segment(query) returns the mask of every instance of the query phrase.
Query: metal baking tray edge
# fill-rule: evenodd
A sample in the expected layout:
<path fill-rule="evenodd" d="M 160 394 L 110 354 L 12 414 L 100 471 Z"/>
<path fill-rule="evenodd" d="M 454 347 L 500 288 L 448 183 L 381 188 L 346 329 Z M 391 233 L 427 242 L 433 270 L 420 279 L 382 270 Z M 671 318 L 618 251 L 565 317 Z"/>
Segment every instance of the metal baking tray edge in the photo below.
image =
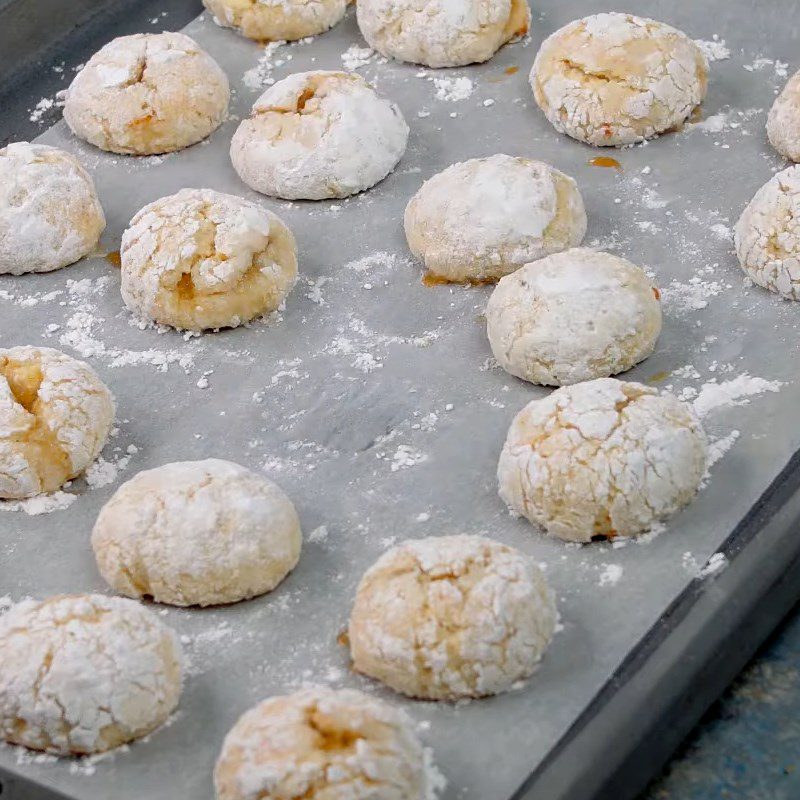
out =
<path fill-rule="evenodd" d="M 800 598 L 800 455 L 798 451 L 720 548 L 730 565 L 713 579 L 695 580 L 676 600 L 628 657 L 575 723 L 510 800 L 631 800 L 642 790 L 700 718 Z M 44 68 L 60 62 L 67 53 L 71 59 L 86 58 L 112 37 L 146 29 L 146 20 L 166 10 L 164 28 L 180 29 L 201 11 L 191 0 L 80 0 L 71 5 L 69 17 L 63 14 L 63 6 L 50 0 L 0 0 L 0 50 L 10 54 L 10 68 L 0 72 L 0 143 L 32 138 L 44 129 L 27 117 L 38 96 L 52 94 L 52 72 Z M 68 800 L 68 796 L 0 767 L 0 795 L 7 800 Z M 648 658 L 656 650 L 677 652 L 691 649 L 694 658 L 678 662 Z M 777 560 L 770 555 L 781 550 L 792 558 Z"/>
<path fill-rule="evenodd" d="M 800 598 L 800 451 L 795 455 L 721 547 L 730 565 L 712 581 L 697 579 L 682 593 L 629 656 L 583 714 L 511 800 L 629 800 L 642 791 L 708 709 L 752 657 L 759 647 Z M 647 658 L 658 648 L 664 653 L 691 650 L 694 658 L 680 662 Z M 793 555 L 783 561 L 772 556 L 783 547 Z"/>

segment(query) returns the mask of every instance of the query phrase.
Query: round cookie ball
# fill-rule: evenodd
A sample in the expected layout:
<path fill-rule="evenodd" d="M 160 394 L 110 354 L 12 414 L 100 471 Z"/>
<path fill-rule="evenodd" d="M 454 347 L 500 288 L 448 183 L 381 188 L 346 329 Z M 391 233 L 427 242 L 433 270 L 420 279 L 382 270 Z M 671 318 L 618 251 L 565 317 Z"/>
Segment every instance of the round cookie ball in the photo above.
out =
<path fill-rule="evenodd" d="M 532 14 L 526 0 L 462 0 L 456 4 L 443 0 L 357 0 L 357 19 L 360 30 L 370 46 L 385 56 L 434 68 L 459 66 L 486 61 L 501 47 L 512 39 L 527 34 Z"/>
<path fill-rule="evenodd" d="M 116 38 L 100 49 L 77 75 L 67 91 L 63 113 L 67 124 L 77 136 L 104 150 L 122 154 L 149 155 L 179 150 L 205 139 L 220 125 L 226 115 L 230 93 L 227 77 L 216 62 L 189 37 L 181 33 L 165 32 L 158 34 L 138 34 Z"/>
<path fill-rule="evenodd" d="M 287 797 L 307 800 L 426 800 L 430 795 L 423 750 L 416 734 L 414 723 L 405 713 L 383 701 L 358 691 L 318 687 L 302 690 L 289 695 L 269 698 L 243 714 L 226 736 L 214 773 L 217 800 L 282 800 Z"/>
<path fill-rule="evenodd" d="M 12 607 L 0 620 L 0 736 L 8 742 L 61 755 L 82 755 L 106 751 L 146 735 L 165 722 L 178 703 L 181 691 L 181 651 L 176 635 L 149 610 L 130 600 L 95 595 L 56 596 L 40 602 L 26 600 Z"/>
<path fill-rule="evenodd" d="M 19 499 L 54 491 L 86 470 L 100 453 L 108 438 L 115 412 L 113 396 L 94 371 L 85 363 L 54 349 L 20 346 L 0 350 L 0 499 Z"/>
<path fill-rule="evenodd" d="M 156 200 L 143 208 L 134 216 L 121 241 L 121 293 L 126 306 L 137 316 L 180 329 L 197 330 L 235 327 L 279 308 L 293 286 L 297 276 L 297 249 L 293 234 L 275 214 L 250 201 L 208 189 L 183 189 L 176 194 Z"/>
<path fill-rule="evenodd" d="M 404 218 L 405 232 L 410 249 L 432 275 L 448 281 L 485 282 L 495 280 L 543 256 L 580 244 L 586 232 L 587 221 L 582 198 L 573 179 L 543 162 L 499 154 L 454 164 L 426 181 L 406 206 Z"/>
<path fill-rule="evenodd" d="M 337 24 L 344 17 L 349 0 L 266 0 L 203 0 L 203 4 L 213 15 L 217 24 L 235 29 L 248 38 L 260 41 L 293 41 L 325 32 Z"/>
<path fill-rule="evenodd" d="M 215 458 L 202 461 L 179 462 L 144 471 L 120 486 L 100 512 L 92 533 L 92 544 L 100 573 L 113 589 L 132 598 L 147 598 L 178 606 L 227 604 L 272 591 L 298 562 L 301 546 L 300 524 L 293 503 L 275 483 L 237 464 Z"/>
<path fill-rule="evenodd" d="M 575 21 L 558 30 L 544 41 L 536 57 L 530 76 L 536 102 L 557 130 L 583 142 L 598 146 L 620 146 L 648 139 L 675 127 L 685 120 L 706 95 L 709 65 L 699 47 L 682 32 L 660 22 L 620 13 L 602 13 Z"/>
<path fill-rule="evenodd" d="M 94 249 L 105 226 L 105 217 L 91 177 L 73 155 L 57 148 L 18 141 L 0 149 L 0 274 L 19 275 L 32 272 L 48 272 L 76 262 Z"/>
<path fill-rule="evenodd" d="M 486 696 L 509 690 L 517 682 L 532 675 L 553 634 L 557 618 L 554 597 L 542 573 L 527 555 L 485 537 L 458 535 L 407 541 L 383 554 L 364 575 L 358 588 L 348 630 L 354 670 L 379 680 L 399 692 L 417 698 L 454 700 L 460 698 Z"/>
<path fill-rule="evenodd" d="M 769 113 L 766 128 L 769 141 L 780 154 L 794 162 L 800 161 L 800 70 L 792 76 L 776 99 Z"/>
<path fill-rule="evenodd" d="M 528 264 L 500 281 L 490 298 L 486 310 L 487 332 L 492 351 L 500 366 L 512 375 L 538 384 L 560 386 L 612 375 L 629 369 L 651 354 L 661 329 L 662 317 L 658 290 L 652 287 L 643 270 L 624 259 L 607 253 L 576 247 Z"/>
<path fill-rule="evenodd" d="M 251 116 L 241 122 L 232 139 L 230 154 L 233 165 L 242 180 L 253 189 L 264 194 L 285 199 L 321 199 L 342 198 L 368 189 L 385 178 L 394 168 L 405 151 L 409 129 L 398 107 L 378 94 L 362 77 L 354 73 L 327 71 L 296 73 L 276 83 L 260 96 L 253 106 Z"/>
<path fill-rule="evenodd" d="M 800 300 L 800 166 L 792 166 L 774 176 L 756 192 L 734 227 L 734 241 L 738 259 L 747 276 L 757 284 L 788 299 Z"/>
<path fill-rule="evenodd" d="M 707 447 L 705 434 L 691 407 L 670 395 L 640 384 L 603 378 L 558 389 L 545 398 L 530 402 L 513 419 L 498 465 L 499 494 L 514 512 L 520 514 L 552 536 L 571 541 L 587 542 L 596 537 L 632 536 L 646 531 L 687 504 L 693 498 L 706 471 Z"/>

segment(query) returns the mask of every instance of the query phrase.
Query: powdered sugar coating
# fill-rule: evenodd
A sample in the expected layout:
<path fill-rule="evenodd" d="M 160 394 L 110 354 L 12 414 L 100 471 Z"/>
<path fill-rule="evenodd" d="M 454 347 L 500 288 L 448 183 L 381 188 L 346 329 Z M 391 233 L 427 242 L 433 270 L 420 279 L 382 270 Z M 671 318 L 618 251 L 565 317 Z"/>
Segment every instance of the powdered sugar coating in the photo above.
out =
<path fill-rule="evenodd" d="M 545 40 L 536 57 L 530 76 L 536 102 L 558 131 L 595 146 L 619 146 L 651 138 L 680 124 L 704 98 L 707 90 L 708 63 L 699 47 L 682 32 L 657 21 L 619 13 L 603 13 L 577 20 L 558 30 Z"/>
<path fill-rule="evenodd" d="M 531 16 L 527 0 L 357 0 L 357 18 L 360 30 L 370 46 L 386 56 L 400 60 L 435 67 L 451 67 L 486 61 L 505 43 L 528 32 Z"/>
<path fill-rule="evenodd" d="M 487 333 L 494 355 L 501 367 L 515 376 L 540 384 L 559 386 L 611 375 L 625 371 L 651 354 L 661 329 L 662 314 L 658 294 L 640 268 L 617 256 L 584 248 L 574 248 L 528 264 L 500 281 L 486 307 Z"/>
<path fill-rule="evenodd" d="M 158 34 L 138 34 L 116 38 L 96 52 L 74 79 L 67 92 L 64 109 L 64 119 L 75 134 L 101 149 L 122 154 L 159 154 L 181 149 L 204 139 L 220 125 L 226 114 L 230 92 L 227 78 L 217 63 L 189 37 L 181 33 L 165 32 Z"/>
<path fill-rule="evenodd" d="M 164 722 L 177 705 L 181 690 L 181 653 L 177 638 L 154 614 L 130 600 L 93 595 L 55 597 L 39 602 L 29 600 L 19 603 L 0 619 L 0 730 L 5 741 L 62 755 L 99 753 L 149 733 Z"/>
<path fill-rule="evenodd" d="M 246 37 L 260 41 L 292 41 L 323 33 L 338 23 L 346 12 L 348 0 L 203 0 L 203 4 L 213 15 L 218 24 L 236 29 Z"/>
<path fill-rule="evenodd" d="M 112 393 L 88 365 L 54 349 L 22 346 L 0 350 L 0 498 L 18 499 L 56 490 L 90 466 L 105 445 L 114 417 L 114 403 Z"/>
<path fill-rule="evenodd" d="M 91 177 L 74 156 L 57 148 L 17 141 L 0 150 L 0 274 L 15 274 L 51 271 L 76 262 L 92 251 L 105 227 L 105 217 Z"/>
<path fill-rule="evenodd" d="M 407 541 L 384 554 L 364 575 L 359 585 L 349 624 L 349 636 L 354 668 L 411 697 L 438 699 L 485 696 L 502 692 L 533 673 L 553 634 L 557 618 L 554 597 L 539 569 L 521 552 L 484 537 L 459 535 Z"/>
<path fill-rule="evenodd" d="M 200 461 L 178 462 L 141 472 L 120 487 L 102 509 L 92 532 L 92 544 L 101 574 L 113 589 L 133 598 L 151 597 L 156 601 L 180 606 L 230 603 L 268 592 L 275 588 L 295 566 L 300 556 L 301 536 L 299 520 L 291 500 L 275 483 L 237 464 L 216 459 Z"/>
<path fill-rule="evenodd" d="M 452 281 L 497 279 L 529 262 L 580 243 L 585 235 L 587 223 L 583 200 L 573 179 L 543 162 L 498 154 L 454 164 L 427 180 L 406 206 L 404 220 L 406 236 L 412 253 L 423 261 L 431 273 Z"/>
<path fill-rule="evenodd" d="M 218 800 L 266 800 L 282 798 L 306 798 L 310 800 L 365 800 L 370 797 L 385 800 L 427 800 L 429 792 L 422 747 L 415 733 L 413 722 L 405 713 L 378 699 L 354 690 L 320 688 L 305 689 L 290 695 L 269 698 L 245 713 L 226 736 L 214 773 L 214 778 Z"/>
<path fill-rule="evenodd" d="M 383 179 L 393 170 L 405 151 L 409 129 L 398 107 L 378 94 L 360 75 L 326 70 L 293 74 L 270 87 L 253 105 L 251 116 L 240 124 L 232 139 L 230 153 L 233 166 L 247 185 L 261 193 L 286 199 L 319 199 L 342 198 L 368 189 Z"/>
<path fill-rule="evenodd" d="M 800 70 L 789 79 L 789 80 L 774 102 L 769 114 L 766 128 L 769 141 L 780 154 L 794 162 L 800 161 Z"/>
<path fill-rule="evenodd" d="M 790 299 L 800 300 L 800 166 L 792 166 L 774 176 L 756 192 L 734 227 L 734 240 L 737 254 L 743 270 L 757 284 Z"/>
<path fill-rule="evenodd" d="M 684 507 L 695 495 L 707 467 L 707 441 L 701 425 L 690 407 L 673 396 L 640 384 L 603 378 L 558 389 L 545 398 L 531 401 L 513 419 L 498 465 L 499 494 L 511 509 L 552 535 L 570 541 L 588 542 L 594 537 L 635 536 Z"/>
<path fill-rule="evenodd" d="M 184 189 L 175 194 L 158 200 L 140 209 L 121 238 L 121 290 L 126 306 L 136 315 L 178 328 L 195 330 L 234 327 L 277 309 L 293 286 L 297 275 L 297 249 L 293 234 L 275 214 L 250 201 L 208 189 Z"/>

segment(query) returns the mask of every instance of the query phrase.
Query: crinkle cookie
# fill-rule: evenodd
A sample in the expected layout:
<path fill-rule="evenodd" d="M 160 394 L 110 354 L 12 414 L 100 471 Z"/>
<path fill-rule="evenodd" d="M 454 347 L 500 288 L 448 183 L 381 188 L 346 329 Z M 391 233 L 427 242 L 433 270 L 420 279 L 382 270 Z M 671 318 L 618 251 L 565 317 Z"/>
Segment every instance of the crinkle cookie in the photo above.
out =
<path fill-rule="evenodd" d="M 574 180 L 558 170 L 540 161 L 498 154 L 454 164 L 426 181 L 406 206 L 404 220 L 405 232 L 411 252 L 424 262 L 426 269 L 436 277 L 451 281 L 491 281 L 508 274 L 525 264 L 552 253 L 580 244 L 586 232 L 587 220 L 582 198 Z"/>
<path fill-rule="evenodd" d="M 432 699 L 453 699 L 485 696 L 503 692 L 533 673 L 552 637 L 557 619 L 554 597 L 540 569 L 523 553 L 484 537 L 459 535 L 407 541 L 385 553 L 364 575 L 358 588 L 348 630 L 354 669 L 412 697 Z"/>
<path fill-rule="evenodd" d="M 498 465 L 499 494 L 509 507 L 552 536 L 585 543 L 597 537 L 633 536 L 646 531 L 684 506 L 694 497 L 707 467 L 707 444 L 705 434 L 691 407 L 671 395 L 640 384 L 603 378 L 558 389 L 545 398 L 532 401 L 514 417 Z"/>
<path fill-rule="evenodd" d="M 18 499 L 54 491 L 86 470 L 99 454 L 106 442 L 114 417 L 114 402 L 111 392 L 87 364 L 54 349 L 22 346 L 0 350 L 0 499 Z"/>
<path fill-rule="evenodd" d="M 17 141 L 0 150 L 0 274 L 20 275 L 24 273 L 52 271 L 73 263 L 90 253 L 96 245 L 105 226 L 105 217 L 91 177 L 73 155 L 57 148 Z"/>
<path fill-rule="evenodd" d="M 575 21 L 558 30 L 544 41 L 536 57 L 530 76 L 536 102 L 557 130 L 583 142 L 598 146 L 618 146 L 649 139 L 680 124 L 704 98 L 707 90 L 708 63 L 700 48 L 682 32 L 660 22 L 620 13 L 602 13 Z"/>
<path fill-rule="evenodd" d="M 769 114 L 766 128 L 769 141 L 780 154 L 794 162 L 800 161 L 800 71 L 792 76 L 774 102 Z"/>
<path fill-rule="evenodd" d="M 275 588 L 298 562 L 301 546 L 301 529 L 293 503 L 275 483 L 237 464 L 216 459 L 178 462 L 141 472 L 120 487 L 102 509 L 92 532 L 92 544 L 100 572 L 112 588 L 133 598 L 150 597 L 156 601 L 180 606 L 230 603 L 268 592 Z"/>
<path fill-rule="evenodd" d="M 365 800 L 427 800 L 431 797 L 423 750 L 416 734 L 414 723 L 405 713 L 383 701 L 358 691 L 345 689 L 335 690 L 321 687 L 301 690 L 290 695 L 271 697 L 244 713 L 226 736 L 214 773 L 214 781 L 218 800 Z"/>
<path fill-rule="evenodd" d="M 229 84 L 226 76 L 217 63 L 189 37 L 181 33 L 165 32 L 158 34 L 138 34 L 116 38 L 100 49 L 77 75 L 67 91 L 64 109 L 64 119 L 75 134 L 101 149 L 117 153 L 139 155 L 165 153 L 185 148 L 206 138 L 221 124 L 227 112 L 229 97 Z"/>
<path fill-rule="evenodd" d="M 734 239 L 736 251 L 743 270 L 755 283 L 788 299 L 800 300 L 800 166 L 792 166 L 774 176 L 757 191 L 734 227 Z"/>
<path fill-rule="evenodd" d="M 216 22 L 225 27 L 234 28 L 248 38 L 260 41 L 293 41 L 325 32 L 337 24 L 344 16 L 349 0 L 203 0 L 203 4 L 213 15 Z"/>
<path fill-rule="evenodd" d="M 652 353 L 662 325 L 660 296 L 641 269 L 625 259 L 606 253 L 583 248 L 574 248 L 528 264 L 500 281 L 490 298 L 486 310 L 487 332 L 492 351 L 500 366 L 513 375 L 535 383 L 558 386 L 609 376 L 629 369 Z"/>
<path fill-rule="evenodd" d="M 133 601 L 99 595 L 56 596 L 40 602 L 27 600 L 13 606 L 0 620 L 0 736 L 8 742 L 61 755 L 82 755 L 106 751 L 148 734 L 166 721 L 177 705 L 181 692 L 181 651 L 176 635 L 151 612 Z"/>
<path fill-rule="evenodd" d="M 394 168 L 405 151 L 409 129 L 398 107 L 380 95 L 358 74 L 332 71 L 316 71 L 293 74 L 270 87 L 254 104 L 249 118 L 242 121 L 233 137 L 230 150 L 233 166 L 246 184 L 260 193 L 286 199 L 321 199 L 342 198 L 368 189 L 385 178 Z"/>
<path fill-rule="evenodd" d="M 528 32 L 532 14 L 526 0 L 461 0 L 455 3 L 444 0 L 357 0 L 357 19 L 360 30 L 370 46 L 386 56 L 435 68 L 460 66 L 489 60 L 498 49 L 511 40 Z"/>
<path fill-rule="evenodd" d="M 297 249 L 293 234 L 275 214 L 250 201 L 208 189 L 183 189 L 177 193 L 150 203 L 136 214 L 121 239 L 121 293 L 126 306 L 137 316 L 180 329 L 199 330 L 238 326 L 256 317 L 275 311 L 282 303 L 294 284 L 297 274 Z"/>

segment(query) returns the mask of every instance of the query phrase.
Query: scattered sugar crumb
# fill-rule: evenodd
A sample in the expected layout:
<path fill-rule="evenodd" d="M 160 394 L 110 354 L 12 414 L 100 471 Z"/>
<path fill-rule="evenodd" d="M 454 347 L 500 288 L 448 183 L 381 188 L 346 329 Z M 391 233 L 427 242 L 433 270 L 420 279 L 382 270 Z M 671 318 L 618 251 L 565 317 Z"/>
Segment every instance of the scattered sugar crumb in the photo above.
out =
<path fill-rule="evenodd" d="M 623 567 L 618 564 L 611 564 L 605 563 L 601 565 L 602 570 L 599 577 L 598 584 L 600 586 L 613 586 L 617 584 L 623 575 Z"/>
<path fill-rule="evenodd" d="M 392 457 L 391 466 L 391 471 L 395 472 L 399 470 L 415 466 L 426 461 L 428 456 L 415 450 L 411 447 L 406 445 L 399 445 Z"/>
<path fill-rule="evenodd" d="M 327 540 L 329 533 L 328 529 L 325 525 L 321 525 L 310 532 L 306 537 L 308 542 L 317 543 L 323 542 Z"/>
<path fill-rule="evenodd" d="M 368 47 L 363 47 L 356 43 L 354 43 L 344 52 L 340 56 L 344 67 L 348 70 L 353 71 L 369 64 L 375 55 L 375 50 Z"/>
<path fill-rule="evenodd" d="M 693 129 L 700 130 L 707 133 L 720 133 L 727 127 L 729 120 L 729 115 L 724 112 L 719 112 L 697 122 L 691 123 L 687 126 Z"/>
<path fill-rule="evenodd" d="M 357 369 L 366 374 L 370 373 L 378 369 L 383 368 L 383 364 L 379 358 L 374 356 L 368 352 L 361 352 L 356 354 L 351 364 L 353 368 Z"/>
<path fill-rule="evenodd" d="M 431 79 L 434 85 L 437 99 L 450 102 L 456 102 L 468 99 L 473 93 L 475 88 L 471 79 L 465 76 L 460 77 L 435 77 Z"/>
<path fill-rule="evenodd" d="M 280 56 L 276 55 L 287 43 L 283 41 L 269 42 L 265 47 L 256 65 L 243 74 L 243 82 L 246 87 L 255 90 L 262 88 L 275 82 L 271 72 L 291 60 L 292 55 L 287 53 Z"/>
<path fill-rule="evenodd" d="M 321 276 L 316 279 L 306 279 L 309 290 L 306 294 L 306 298 L 318 305 L 322 306 L 326 304 L 322 292 L 322 288 L 329 280 L 326 276 Z"/>
<path fill-rule="evenodd" d="M 730 227 L 722 223 L 716 223 L 709 226 L 709 231 L 718 238 L 729 242 L 733 237 L 733 233 Z"/>
<path fill-rule="evenodd" d="M 31 111 L 29 121 L 37 123 L 43 123 L 46 113 L 55 106 L 55 100 L 51 98 L 43 97 L 38 102 L 35 107 Z"/>
<path fill-rule="evenodd" d="M 770 68 L 774 70 L 775 77 L 782 80 L 788 76 L 788 63 L 764 57 L 757 57 L 750 65 L 742 65 L 744 69 L 751 72 L 764 70 Z"/>
<path fill-rule="evenodd" d="M 103 456 L 99 456 L 95 462 L 87 469 L 84 477 L 87 484 L 90 488 L 95 489 L 101 488 L 110 484 L 116 481 L 120 471 L 124 471 L 128 466 L 132 456 L 139 450 L 132 444 L 125 453 L 116 453 L 111 461 L 106 460 Z"/>
<path fill-rule="evenodd" d="M 691 551 L 685 551 L 682 556 L 682 564 L 683 568 L 693 574 L 697 573 L 698 567 L 697 561 Z"/>
<path fill-rule="evenodd" d="M 712 555 L 698 573 L 699 578 L 705 578 L 722 570 L 728 563 L 726 556 L 722 552 L 717 552 Z"/>
<path fill-rule="evenodd" d="M 710 63 L 717 61 L 729 59 L 731 54 L 724 39 L 720 39 L 718 35 L 714 34 L 711 40 L 695 39 L 695 43 L 703 53 Z"/>

